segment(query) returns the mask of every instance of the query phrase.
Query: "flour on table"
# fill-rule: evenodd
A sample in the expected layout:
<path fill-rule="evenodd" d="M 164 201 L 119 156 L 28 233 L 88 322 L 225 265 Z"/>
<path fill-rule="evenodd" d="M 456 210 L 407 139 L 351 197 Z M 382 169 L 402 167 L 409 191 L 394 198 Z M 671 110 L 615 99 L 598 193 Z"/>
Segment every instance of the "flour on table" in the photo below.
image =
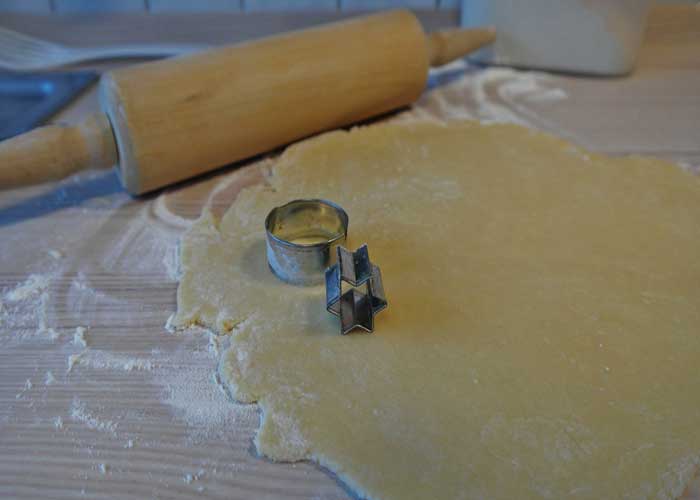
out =
<path fill-rule="evenodd" d="M 80 359 L 83 355 L 85 351 L 82 351 L 82 352 L 74 354 L 70 354 L 68 357 L 67 362 L 67 372 L 65 373 L 70 373 L 79 361 Z"/>
<path fill-rule="evenodd" d="M 178 253 L 178 245 L 176 244 L 170 247 L 169 249 L 164 252 L 163 260 L 163 264 L 166 270 L 167 274 L 171 280 L 176 281 L 179 279 L 179 260 L 177 255 Z"/>
<path fill-rule="evenodd" d="M 70 355 L 68 359 L 69 373 L 75 367 L 79 366 L 88 367 L 94 369 L 103 369 L 120 370 L 128 372 L 133 370 L 142 371 L 150 371 L 157 365 L 154 359 L 138 356 L 129 356 L 113 354 L 106 351 L 95 350 L 88 348 L 79 353 Z"/>
<path fill-rule="evenodd" d="M 206 473 L 204 469 L 200 469 L 197 473 L 189 474 L 187 474 L 183 476 L 183 480 L 186 484 L 190 484 L 194 482 L 194 481 L 198 481 L 204 477 Z"/>
<path fill-rule="evenodd" d="M 32 390 L 33 386 L 33 384 L 30 379 L 26 379 L 26 380 L 21 391 L 15 395 L 15 398 L 18 399 L 23 398 L 27 392 Z"/>
<path fill-rule="evenodd" d="M 685 170 L 700 176 L 700 162 L 695 163 L 687 161 L 677 161 L 678 165 Z"/>
<path fill-rule="evenodd" d="M 83 424 L 93 430 L 115 434 L 117 429 L 117 424 L 110 420 L 105 420 L 98 416 L 99 415 L 88 407 L 87 404 L 76 397 L 74 398 L 70 408 L 70 417 L 75 421 Z"/>
<path fill-rule="evenodd" d="M 230 429 L 234 428 L 238 421 L 250 421 L 258 418 L 258 409 L 252 406 L 234 403 L 222 388 L 217 377 L 216 366 L 218 358 L 217 350 L 212 347 L 211 333 L 195 328 L 193 331 L 179 333 L 184 336 L 196 334 L 196 339 L 209 339 L 208 345 L 198 342 L 204 348 L 193 350 L 182 349 L 171 356 L 168 369 L 157 371 L 155 381 L 162 386 L 162 402 L 171 408 L 175 416 L 187 423 L 190 430 L 188 440 L 194 443 L 213 438 L 224 439 L 229 437 Z M 190 363 L 191 359 L 200 360 L 197 364 Z"/>
<path fill-rule="evenodd" d="M 60 260 L 60 259 L 64 258 L 64 254 L 61 252 L 57 250 L 53 249 L 50 249 L 46 251 L 49 255 L 49 256 L 56 260 Z"/>
<path fill-rule="evenodd" d="M 80 326 L 75 329 L 73 340 L 73 343 L 78 346 L 87 347 L 87 338 L 86 336 L 87 332 L 87 328 Z"/>
<path fill-rule="evenodd" d="M 5 337 L 3 341 L 18 341 L 23 342 L 38 336 L 54 341 L 60 338 L 60 332 L 49 324 L 49 312 L 51 296 L 50 291 L 50 285 L 56 274 L 55 272 L 39 274 L 32 274 L 24 281 L 4 293 L 3 300 L 0 304 L 0 329 L 12 330 L 13 335 Z"/>
<path fill-rule="evenodd" d="M 419 101 L 417 106 L 400 115 L 397 119 L 403 121 L 412 119 L 442 121 L 471 119 L 487 123 L 512 123 L 535 128 L 542 128 L 561 132 L 561 127 L 547 127 L 540 117 L 527 107 L 526 103 L 543 103 L 554 104 L 569 97 L 564 90 L 555 86 L 555 78 L 545 73 L 534 71 L 521 71 L 508 68 L 476 68 L 463 61 L 457 61 L 438 69 L 431 70 L 429 82 L 434 86 L 440 85 L 439 89 L 426 92 Z"/>
<path fill-rule="evenodd" d="M 0 426 L 21 417 L 44 422 L 51 432 L 73 440 L 67 454 L 80 453 L 92 460 L 91 468 L 101 474 L 120 475 L 120 468 L 102 456 L 109 453 L 100 442 L 119 438 L 124 450 L 161 446 L 158 430 L 151 436 L 149 425 L 142 434 L 143 418 L 149 418 L 138 403 L 117 409 L 103 396 L 119 385 L 118 377 L 133 385 L 136 380 L 155 397 L 149 405 L 166 418 L 164 425 L 175 430 L 168 435 L 168 440 L 181 433 L 181 439 L 192 445 L 203 440 L 229 437 L 230 428 L 243 419 L 247 422 L 258 421 L 257 409 L 248 406 L 238 411 L 214 379 L 219 341 L 203 331 L 200 336 L 171 336 L 165 346 L 148 332 L 141 343 L 119 336 L 119 327 L 146 324 L 157 325 L 167 305 L 146 307 L 147 301 L 132 298 L 133 290 L 118 286 L 137 274 L 147 286 L 150 279 L 171 284 L 176 278 L 177 244 L 182 228 L 190 224 L 188 220 L 169 216 L 162 210 L 153 209 L 162 202 L 132 204 L 127 194 L 115 194 L 121 201 L 115 204 L 94 200 L 86 202 L 99 207 L 84 214 L 90 217 L 75 240 L 54 238 L 45 249 L 40 248 L 31 273 L 14 286 L 0 290 L 0 345 L 13 347 L 20 344 L 28 352 L 36 348 L 37 355 L 30 364 L 16 366 L 12 404 L 0 409 Z M 167 476 L 154 474 L 154 486 L 167 484 Z M 181 471 L 198 478 L 204 475 L 187 467 Z M 64 368 L 69 372 L 64 378 L 58 376 Z M 84 473 L 83 480 L 88 481 L 92 476 Z M 124 312 L 123 317 L 113 315 L 116 311 Z M 95 331 L 87 326 L 100 325 Z M 57 412 L 55 402 L 62 402 Z M 57 365 L 56 359 L 67 364 Z"/>
<path fill-rule="evenodd" d="M 25 300 L 33 296 L 38 295 L 44 292 L 48 289 L 50 281 L 50 277 L 46 275 L 32 274 L 24 282 L 19 284 L 14 288 L 5 294 L 5 300 L 12 302 L 16 302 Z"/>

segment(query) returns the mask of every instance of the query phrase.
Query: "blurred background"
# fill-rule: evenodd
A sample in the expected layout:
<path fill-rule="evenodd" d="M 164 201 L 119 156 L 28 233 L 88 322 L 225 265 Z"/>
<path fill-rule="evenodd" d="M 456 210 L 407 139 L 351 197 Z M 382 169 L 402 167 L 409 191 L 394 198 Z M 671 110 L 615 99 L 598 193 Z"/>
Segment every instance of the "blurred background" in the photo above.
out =
<path fill-rule="evenodd" d="M 298 0 L 201 0 L 197 1 L 185 0 L 0 0 L 0 12 L 19 12 L 44 14 L 57 13 L 100 13 L 135 12 L 148 13 L 197 12 L 227 12 L 231 13 L 309 11 L 317 10 L 335 12 L 397 8 L 409 8 L 419 10 L 457 10 L 469 6 L 472 0 Z M 694 3 L 696 0 L 657 0 L 657 3 Z"/>

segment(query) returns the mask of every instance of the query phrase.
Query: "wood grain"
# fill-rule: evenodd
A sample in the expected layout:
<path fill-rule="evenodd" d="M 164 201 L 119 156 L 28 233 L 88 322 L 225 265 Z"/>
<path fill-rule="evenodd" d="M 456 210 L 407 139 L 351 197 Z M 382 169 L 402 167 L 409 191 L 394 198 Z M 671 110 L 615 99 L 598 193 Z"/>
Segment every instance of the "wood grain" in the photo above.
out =
<path fill-rule="evenodd" d="M 169 378 L 179 375 L 207 377 L 214 371 L 216 357 L 208 354 L 208 337 L 203 332 L 182 336 L 170 334 L 162 327 L 175 306 L 176 284 L 163 260 L 182 230 L 182 220 L 162 217 L 161 208 L 187 220 L 196 217 L 206 202 L 219 212 L 225 209 L 242 186 L 257 180 L 251 170 L 229 168 L 144 199 L 133 199 L 123 192 L 114 173 L 95 171 L 81 174 L 63 182 L 0 193 L 0 288 L 8 289 L 24 281 L 31 272 L 51 275 L 46 323 L 61 335 L 56 341 L 35 333 L 41 306 L 0 322 L 0 498 L 167 498 L 346 499 L 352 496 L 329 474 L 309 464 L 274 464 L 255 456 L 250 444 L 258 422 L 255 412 L 212 429 L 185 414 L 167 398 L 173 386 Z M 700 15 L 695 8 L 671 6 L 654 10 L 637 72 L 628 79 L 594 79 L 560 75 L 548 77 L 545 85 L 563 90 L 568 96 L 556 102 L 530 101 L 521 96 L 508 101 L 499 80 L 484 84 L 486 96 L 541 128 L 564 135 L 592 149 L 619 154 L 642 152 L 700 167 L 700 59 Z M 421 111 L 438 116 L 461 110 L 476 112 L 479 104 L 461 83 L 480 74 L 475 68 L 461 68 L 438 79 L 417 106 Z M 66 374 L 68 355 L 82 351 L 71 340 L 75 326 L 87 326 L 90 353 L 154 359 L 160 363 L 150 370 L 120 370 L 80 364 Z M 58 118 L 74 122 L 97 108 L 94 94 L 89 93 Z M 223 25 L 215 23 L 213 34 L 201 27 L 184 27 L 181 36 L 203 41 L 224 39 Z M 76 399 L 95 417 L 114 424 L 114 431 L 70 416 Z M 96 26 L 76 28 L 78 38 L 92 31 L 99 42 L 118 35 L 116 28 L 105 25 L 103 35 Z M 688 486 L 687 498 L 698 498 L 698 482 Z M 47 387 L 44 382 L 47 369 L 58 381 Z M 60 250 L 65 256 L 56 260 L 48 254 L 48 249 Z M 61 416 L 64 428 L 55 428 L 55 418 Z M 203 476 L 188 482 L 187 475 L 197 475 L 203 469 Z M 33 388 L 24 389 L 28 378 Z"/>
<path fill-rule="evenodd" d="M 95 113 L 87 116 L 80 124 L 74 126 L 58 125 L 47 125 L 0 143 L 0 185 L 4 188 L 19 187 L 43 182 L 60 180 L 84 168 L 111 168 L 117 164 L 117 152 L 109 122 L 103 113 Z"/>
<path fill-rule="evenodd" d="M 428 69 L 426 38 L 416 17 L 408 11 L 395 11 L 268 38 L 252 43 L 227 47 L 113 71 L 102 77 L 101 102 L 110 119 L 119 150 L 120 170 L 127 190 L 134 194 L 142 194 L 227 164 L 262 153 L 315 133 L 340 127 L 408 105 L 419 97 L 425 85 Z M 451 39 L 462 35 L 458 32 L 444 37 L 452 48 Z M 456 55 L 444 50 L 441 55 Z"/>
<path fill-rule="evenodd" d="M 495 39 L 495 31 L 483 29 L 457 29 L 437 31 L 426 37 L 417 19 L 409 10 L 397 10 L 210 50 L 116 70 L 103 74 L 99 85 L 103 115 L 97 113 L 79 126 L 47 126 L 0 143 L 0 189 L 57 179 L 90 167 L 118 165 L 123 184 L 130 193 L 138 196 L 236 161 L 257 155 L 319 132 L 345 126 L 410 105 L 422 94 L 428 74 L 428 65 L 441 66 L 472 52 Z"/>

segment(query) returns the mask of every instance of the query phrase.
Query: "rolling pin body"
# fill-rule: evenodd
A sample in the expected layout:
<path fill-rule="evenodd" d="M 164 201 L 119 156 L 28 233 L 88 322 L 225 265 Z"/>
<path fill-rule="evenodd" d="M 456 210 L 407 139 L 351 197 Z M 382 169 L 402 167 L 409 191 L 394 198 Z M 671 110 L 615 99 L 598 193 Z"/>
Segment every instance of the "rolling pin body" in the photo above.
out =
<path fill-rule="evenodd" d="M 55 178 L 77 170 L 117 163 L 124 185 L 130 193 L 138 195 L 275 148 L 322 131 L 344 126 L 413 103 L 425 88 L 429 64 L 443 64 L 493 40 L 492 30 L 447 31 L 426 37 L 416 17 L 408 11 L 394 11 L 195 54 L 124 68 L 105 74 L 100 83 L 100 103 L 108 120 L 93 117 L 92 129 L 75 128 L 68 134 L 51 125 L 29 133 L 36 137 L 51 137 L 50 149 L 22 136 L 0 143 L 0 188 Z M 66 156 L 57 168 L 46 163 L 49 156 L 55 164 L 60 155 Z M 78 143 L 83 153 L 73 152 Z"/>
<path fill-rule="evenodd" d="M 416 18 L 407 12 L 398 12 L 317 28 L 199 54 L 117 70 L 102 80 L 101 104 L 109 117 L 117 139 L 122 178 L 129 192 L 142 193 L 274 148 L 313 133 L 349 124 L 413 102 L 424 89 L 428 66 L 425 36 Z"/>

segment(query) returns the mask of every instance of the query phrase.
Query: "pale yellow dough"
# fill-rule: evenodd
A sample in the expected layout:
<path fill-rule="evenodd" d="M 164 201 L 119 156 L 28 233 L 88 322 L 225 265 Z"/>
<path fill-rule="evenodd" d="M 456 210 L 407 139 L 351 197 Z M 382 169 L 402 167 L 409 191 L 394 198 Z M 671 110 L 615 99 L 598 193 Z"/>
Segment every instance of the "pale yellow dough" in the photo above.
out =
<path fill-rule="evenodd" d="M 176 324 L 198 323 L 222 332 L 232 330 L 232 346 L 224 356 L 220 370 L 237 400 L 260 403 L 265 414 L 256 442 L 260 452 L 276 460 L 312 459 L 331 469 L 360 494 L 375 499 L 670 498 L 680 495 L 700 458 L 700 182 L 669 163 L 643 158 L 615 159 L 588 154 L 558 139 L 513 125 L 466 124 L 394 124 L 330 133 L 290 148 L 274 165 L 267 185 L 245 189 L 219 223 L 206 213 L 183 238 Z M 350 217 L 350 246 L 368 242 L 372 260 L 381 266 L 390 308 L 377 317 L 375 333 L 339 336 L 337 318 L 324 311 L 324 289 L 289 286 L 276 280 L 265 261 L 263 220 L 271 208 L 296 198 L 326 198 L 344 206 Z"/>

